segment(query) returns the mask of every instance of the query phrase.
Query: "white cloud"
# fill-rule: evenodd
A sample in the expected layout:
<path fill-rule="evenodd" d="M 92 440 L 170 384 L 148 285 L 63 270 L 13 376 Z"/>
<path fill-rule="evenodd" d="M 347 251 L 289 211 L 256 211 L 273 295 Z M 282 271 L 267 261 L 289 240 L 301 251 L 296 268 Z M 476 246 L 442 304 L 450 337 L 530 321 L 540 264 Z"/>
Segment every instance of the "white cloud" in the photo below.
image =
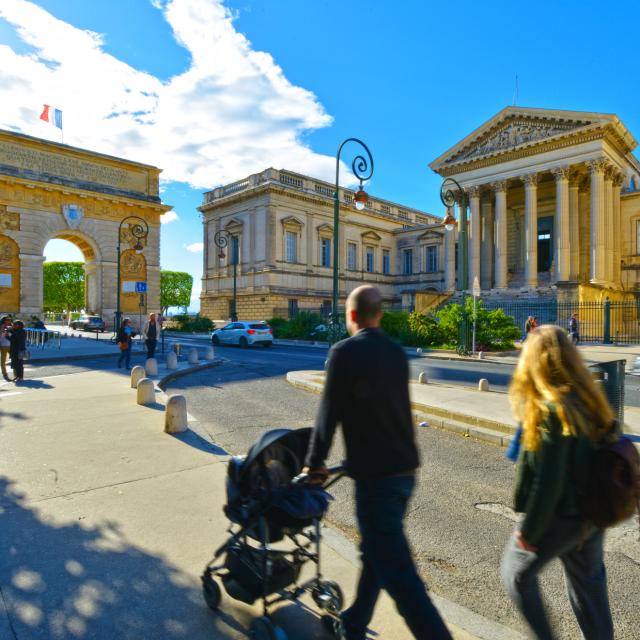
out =
<path fill-rule="evenodd" d="M 188 245 L 184 245 L 185 249 L 190 252 L 195 253 L 199 253 L 203 251 L 203 246 L 204 248 L 203 242 L 196 242 Z"/>
<path fill-rule="evenodd" d="M 179 218 L 178 214 L 174 211 L 167 211 L 166 213 L 162 214 L 160 218 L 161 224 L 168 224 L 175 221 L 179 220 Z"/>
<path fill-rule="evenodd" d="M 330 124 L 332 120 L 314 94 L 289 82 L 270 54 L 254 50 L 246 37 L 234 30 L 232 14 L 220 0 L 152 0 L 152 5 L 161 10 L 179 43 L 191 53 L 190 68 L 164 82 L 148 73 L 137 70 L 104 51 L 102 35 L 74 27 L 27 0 L 1 0 L 0 14 L 34 52 L 19 54 L 0 44 L 0 126 L 55 140 L 60 132 L 38 119 L 43 102 L 63 109 L 66 143 L 157 165 L 164 169 L 163 180 L 185 182 L 196 188 L 209 188 L 273 166 L 331 179 L 334 159 L 315 153 L 301 141 L 302 134 Z"/>

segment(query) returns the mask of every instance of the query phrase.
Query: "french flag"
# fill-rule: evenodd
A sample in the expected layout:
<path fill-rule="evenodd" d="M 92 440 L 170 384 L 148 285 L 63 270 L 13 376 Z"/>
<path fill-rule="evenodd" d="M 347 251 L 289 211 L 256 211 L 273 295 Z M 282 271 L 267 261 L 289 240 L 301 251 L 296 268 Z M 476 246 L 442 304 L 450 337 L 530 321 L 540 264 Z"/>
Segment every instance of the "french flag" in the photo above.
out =
<path fill-rule="evenodd" d="M 49 105 L 43 105 L 43 110 L 40 116 L 40 119 L 53 125 L 62 130 L 62 111 L 53 107 Z"/>

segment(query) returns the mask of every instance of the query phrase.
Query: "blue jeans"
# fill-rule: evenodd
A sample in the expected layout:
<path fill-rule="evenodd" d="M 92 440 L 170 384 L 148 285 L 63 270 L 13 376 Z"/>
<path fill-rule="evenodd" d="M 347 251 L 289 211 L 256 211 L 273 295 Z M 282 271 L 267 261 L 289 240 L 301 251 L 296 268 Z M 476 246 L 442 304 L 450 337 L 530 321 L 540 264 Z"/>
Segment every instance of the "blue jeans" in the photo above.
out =
<path fill-rule="evenodd" d="M 125 361 L 125 365 L 128 370 L 130 367 L 132 344 L 129 340 L 127 349 L 120 351 L 120 355 L 119 357 L 117 366 L 121 368 L 123 360 Z"/>
<path fill-rule="evenodd" d="M 508 543 L 503 556 L 501 570 L 503 582 L 508 593 L 534 633 L 537 640 L 551 640 L 555 637 L 546 616 L 538 585 L 537 574 L 551 560 L 557 557 L 562 561 L 569 600 L 585 640 L 613 640 L 613 626 L 608 599 L 606 573 L 603 558 L 603 544 L 604 532 L 593 528 L 583 533 L 581 522 L 576 518 L 556 518 L 537 546 L 538 552 L 526 551 L 517 546 L 514 534 Z"/>
<path fill-rule="evenodd" d="M 347 640 L 364 640 L 381 588 L 387 591 L 415 638 L 419 640 L 450 640 L 451 636 L 440 616 L 429 597 L 425 586 L 417 572 L 403 528 L 403 521 L 408 503 L 416 483 L 413 476 L 400 476 L 388 478 L 356 481 L 356 510 L 361 539 L 362 568 L 355 602 L 343 615 Z"/>

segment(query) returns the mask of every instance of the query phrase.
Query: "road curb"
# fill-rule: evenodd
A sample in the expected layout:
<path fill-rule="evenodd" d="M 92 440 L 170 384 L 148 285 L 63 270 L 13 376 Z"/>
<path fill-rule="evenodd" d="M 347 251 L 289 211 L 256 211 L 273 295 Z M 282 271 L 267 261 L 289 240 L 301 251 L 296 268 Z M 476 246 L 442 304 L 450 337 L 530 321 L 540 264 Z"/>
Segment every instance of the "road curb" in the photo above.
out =
<path fill-rule="evenodd" d="M 471 438 L 502 447 L 508 447 L 515 430 L 514 426 L 489 420 L 419 403 L 413 402 L 411 404 L 413 417 L 417 423 L 426 422 L 429 426 L 453 432 L 464 437 Z M 316 393 L 321 393 L 323 389 L 323 384 L 319 382 L 298 380 L 294 372 L 288 372 L 286 378 L 288 383 L 297 388 Z"/>

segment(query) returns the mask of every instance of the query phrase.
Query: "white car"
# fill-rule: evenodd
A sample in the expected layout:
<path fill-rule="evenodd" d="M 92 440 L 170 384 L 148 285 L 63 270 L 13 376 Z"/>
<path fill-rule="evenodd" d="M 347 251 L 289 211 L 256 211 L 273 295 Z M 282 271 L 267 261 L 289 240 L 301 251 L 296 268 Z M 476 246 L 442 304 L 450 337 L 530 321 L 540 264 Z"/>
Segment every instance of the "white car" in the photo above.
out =
<path fill-rule="evenodd" d="M 273 343 L 273 331 L 265 321 L 239 321 L 230 323 L 222 328 L 213 331 L 211 337 L 213 345 L 223 345 L 230 344 L 237 345 L 243 348 L 253 345 L 260 344 L 264 347 L 271 347 Z"/>

